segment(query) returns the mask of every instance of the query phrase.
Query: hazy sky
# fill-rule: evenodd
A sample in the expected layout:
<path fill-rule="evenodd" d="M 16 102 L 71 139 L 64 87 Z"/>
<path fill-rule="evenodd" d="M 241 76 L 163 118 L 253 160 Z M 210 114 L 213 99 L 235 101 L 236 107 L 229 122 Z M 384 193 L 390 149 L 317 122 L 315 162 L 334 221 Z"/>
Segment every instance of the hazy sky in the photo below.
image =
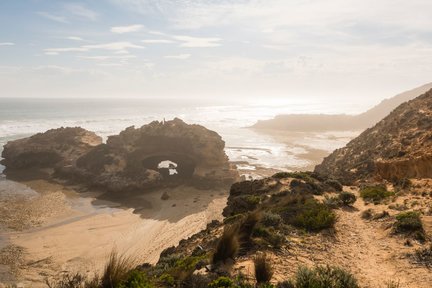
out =
<path fill-rule="evenodd" d="M 253 97 L 268 98 L 353 99 L 353 102 L 378 100 L 432 81 L 432 0 L 186 0 L 86 0 L 82 1 L 26 0 L 0 0 L 0 97 L 203 97 L 214 98 Z"/>

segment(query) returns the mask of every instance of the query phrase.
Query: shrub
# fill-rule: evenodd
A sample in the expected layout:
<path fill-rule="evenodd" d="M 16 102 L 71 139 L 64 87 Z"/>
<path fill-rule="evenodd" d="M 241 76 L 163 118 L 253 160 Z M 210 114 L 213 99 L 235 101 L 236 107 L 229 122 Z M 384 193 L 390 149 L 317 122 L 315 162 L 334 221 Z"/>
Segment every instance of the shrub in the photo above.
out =
<path fill-rule="evenodd" d="M 303 203 L 299 203 L 292 207 L 288 207 L 287 211 L 289 215 L 285 218 L 288 222 L 296 227 L 306 229 L 304 230 L 315 232 L 325 229 L 333 227 L 336 221 L 336 215 L 329 207 L 324 204 L 320 203 L 316 200 L 312 198 L 307 200 Z"/>
<path fill-rule="evenodd" d="M 339 201 L 340 200 L 342 204 L 346 206 L 350 206 L 355 203 L 357 198 L 356 197 L 353 193 L 349 192 L 342 191 L 338 196 Z"/>
<path fill-rule="evenodd" d="M 329 186 L 332 187 L 337 191 L 341 191 L 343 190 L 343 186 L 342 185 L 339 181 L 333 179 L 329 179 L 324 182 L 324 183 Z"/>
<path fill-rule="evenodd" d="M 209 288 L 236 288 L 236 287 L 233 280 L 227 277 L 221 276 L 223 277 L 220 277 L 215 280 L 208 285 Z"/>
<path fill-rule="evenodd" d="M 236 227 L 227 227 L 224 231 L 218 242 L 216 249 L 213 255 L 212 261 L 213 265 L 221 262 L 224 262 L 229 259 L 234 259 L 238 252 L 240 246 Z"/>
<path fill-rule="evenodd" d="M 414 235 L 418 237 L 420 236 L 420 234 L 424 236 L 424 231 L 422 222 L 420 218 L 420 213 L 412 211 L 407 211 L 409 212 L 403 212 L 396 215 L 396 221 L 394 225 L 394 232 L 397 233 L 405 234 Z"/>
<path fill-rule="evenodd" d="M 370 186 L 363 188 L 360 192 L 360 196 L 366 201 L 372 202 L 376 204 L 380 203 L 381 201 L 390 196 L 394 195 L 394 193 L 386 190 L 386 188 L 382 186 Z"/>
<path fill-rule="evenodd" d="M 112 286 L 112 287 L 125 288 L 152 288 L 154 287 L 147 277 L 144 273 L 136 270 L 132 270 L 129 274 L 126 280 L 123 281 L 120 285 L 116 286 Z"/>
<path fill-rule="evenodd" d="M 67 274 L 63 274 L 59 280 L 51 282 L 50 280 L 46 279 L 45 281 L 46 285 L 50 288 L 78 288 L 83 287 L 84 283 L 85 283 L 86 277 L 78 273 L 74 274 L 69 274 L 65 273 Z"/>
<path fill-rule="evenodd" d="M 364 210 L 361 214 L 361 218 L 368 220 L 372 219 L 373 217 L 373 210 L 371 209 L 366 209 L 368 210 Z"/>
<path fill-rule="evenodd" d="M 262 254 L 257 256 L 254 258 L 254 265 L 255 277 L 258 284 L 263 283 L 269 283 L 273 275 L 273 268 L 266 254 Z"/>
<path fill-rule="evenodd" d="M 296 288 L 294 283 L 292 281 L 288 280 L 280 282 L 276 285 L 276 288 Z"/>
<path fill-rule="evenodd" d="M 122 282 L 122 281 L 126 280 L 129 275 L 129 271 L 133 269 L 135 265 L 135 261 L 130 257 L 125 256 L 123 255 L 119 255 L 114 249 L 110 255 L 107 263 L 105 266 L 103 274 L 101 280 L 101 286 L 104 288 L 118 287 Z"/>
<path fill-rule="evenodd" d="M 300 267 L 297 272 L 295 277 L 296 281 L 296 288 L 359 288 L 357 281 L 352 274 L 342 269 L 337 267 L 327 266 L 318 266 L 314 268 Z"/>
<path fill-rule="evenodd" d="M 333 208 L 334 209 L 338 208 L 342 204 L 338 196 L 331 196 L 325 195 L 324 198 L 323 203 L 329 207 Z"/>
<path fill-rule="evenodd" d="M 291 178 L 300 179 L 306 181 L 312 181 L 311 176 L 311 175 L 306 172 L 278 172 L 273 175 L 272 178 L 280 179 L 287 178 Z"/>
<path fill-rule="evenodd" d="M 240 224 L 238 229 L 238 233 L 241 246 L 245 247 L 249 246 L 252 233 L 256 225 L 261 219 L 262 216 L 260 212 L 255 211 L 247 214 L 247 215 L 244 219 Z"/>
<path fill-rule="evenodd" d="M 282 219 L 280 215 L 269 212 L 265 212 L 262 217 L 261 222 L 264 225 L 268 227 L 277 227 L 282 221 Z"/>
<path fill-rule="evenodd" d="M 416 250 L 413 256 L 412 257 L 416 263 L 418 263 L 424 265 L 429 268 L 431 268 L 432 266 L 432 243 L 429 247 L 421 249 Z"/>

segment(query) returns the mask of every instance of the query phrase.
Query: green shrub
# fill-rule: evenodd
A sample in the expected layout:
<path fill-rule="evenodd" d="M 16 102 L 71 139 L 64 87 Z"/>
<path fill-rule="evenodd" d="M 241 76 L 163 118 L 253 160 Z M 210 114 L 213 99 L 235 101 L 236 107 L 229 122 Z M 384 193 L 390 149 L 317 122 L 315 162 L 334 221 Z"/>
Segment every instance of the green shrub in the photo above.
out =
<path fill-rule="evenodd" d="M 396 215 L 396 221 L 394 225 L 394 232 L 397 233 L 415 235 L 415 233 L 420 233 L 424 235 L 424 231 L 422 222 L 420 218 L 420 212 L 409 211 L 407 212 L 403 212 Z"/>
<path fill-rule="evenodd" d="M 221 262 L 224 262 L 229 259 L 234 259 L 238 252 L 240 247 L 238 236 L 238 232 L 236 227 L 226 227 L 222 235 L 219 240 L 215 251 L 213 255 L 212 262 L 213 264 L 217 264 Z"/>
<path fill-rule="evenodd" d="M 227 277 L 221 276 L 223 277 L 220 277 L 215 280 L 208 285 L 209 288 L 237 288 L 233 280 Z"/>
<path fill-rule="evenodd" d="M 126 280 L 122 281 L 119 286 L 114 286 L 112 287 L 125 288 L 152 288 L 154 287 L 147 277 L 144 273 L 136 270 L 133 270 L 129 272 L 127 277 Z"/>
<path fill-rule="evenodd" d="M 287 178 L 291 178 L 300 179 L 308 182 L 313 180 L 312 179 L 311 175 L 306 172 L 278 172 L 273 175 L 272 178 L 280 179 Z"/>
<path fill-rule="evenodd" d="M 353 193 L 349 192 L 342 191 L 338 196 L 339 201 L 340 200 L 342 204 L 346 206 L 350 206 L 354 204 L 355 203 L 357 198 L 356 197 Z"/>
<path fill-rule="evenodd" d="M 380 202 L 386 198 L 391 196 L 395 194 L 394 193 L 386 190 L 386 188 L 381 186 L 369 186 L 364 188 L 360 190 L 360 195 L 365 201 L 372 202 L 376 204 L 380 203 Z"/>
<path fill-rule="evenodd" d="M 273 275 L 273 267 L 266 254 L 262 254 L 257 256 L 254 258 L 254 264 L 255 278 L 258 284 L 263 283 L 269 283 Z"/>
<path fill-rule="evenodd" d="M 51 281 L 48 279 L 45 280 L 45 284 L 50 288 L 78 288 L 83 287 L 86 280 L 86 277 L 78 273 L 74 274 L 70 274 L 66 273 L 67 274 L 62 274 L 61 278 L 56 281 Z M 8 287 L 10 286 L 5 286 Z"/>
<path fill-rule="evenodd" d="M 295 277 L 296 283 L 295 287 L 298 288 L 359 288 L 357 281 L 352 274 L 342 269 L 337 267 L 327 266 L 318 266 L 314 268 L 300 267 L 297 272 Z"/>
<path fill-rule="evenodd" d="M 287 206 L 285 206 L 282 212 L 282 217 L 284 221 L 298 228 L 302 228 L 308 231 L 315 232 L 325 229 L 333 227 L 336 221 L 336 215 L 329 207 L 324 204 L 319 202 L 312 198 L 303 200 L 299 199 L 298 201 L 291 203 Z"/>
<path fill-rule="evenodd" d="M 284 280 L 286 281 L 279 282 L 276 286 L 276 288 L 296 288 L 294 283 L 293 282 L 289 280 Z"/>
<path fill-rule="evenodd" d="M 269 212 L 265 212 L 262 217 L 261 222 L 264 225 L 268 227 L 275 227 L 279 226 L 282 221 L 282 219 L 280 215 Z"/>

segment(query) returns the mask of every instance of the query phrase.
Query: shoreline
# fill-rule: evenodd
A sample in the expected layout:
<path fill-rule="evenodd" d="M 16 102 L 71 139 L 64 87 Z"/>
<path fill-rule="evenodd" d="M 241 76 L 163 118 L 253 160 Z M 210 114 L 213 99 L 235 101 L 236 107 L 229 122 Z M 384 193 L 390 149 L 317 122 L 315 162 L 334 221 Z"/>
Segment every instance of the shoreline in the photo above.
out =
<path fill-rule="evenodd" d="M 31 181 L 22 183 L 36 190 L 39 194 L 39 207 L 50 207 L 51 197 L 43 196 L 64 194 L 63 202 L 55 202 L 64 213 L 60 214 L 53 213 L 46 217 L 40 224 L 17 231 L 1 231 L 0 234 L 7 239 L 4 247 L 20 247 L 24 261 L 19 259 L 19 263 L 10 263 L 10 270 L 17 265 L 17 271 L 8 274 L 16 274 L 16 280 L 12 281 L 14 275 L 2 276 L 3 280 L 10 284 L 15 283 L 30 284 L 34 287 L 45 287 L 44 279 L 54 276 L 63 271 L 88 273 L 92 271 L 101 271 L 110 253 L 114 249 L 121 253 L 134 256 L 139 263 L 155 263 L 163 250 L 200 231 L 212 220 L 221 220 L 228 193 L 227 189 L 209 190 L 199 190 L 195 188 L 183 186 L 163 189 L 134 197 L 130 201 L 136 204 L 133 208 L 112 208 L 116 205 L 103 200 L 104 205 L 94 204 L 101 201 L 80 194 L 70 187 L 39 180 L 35 183 Z M 166 192 L 170 195 L 169 200 L 161 200 L 161 195 Z M 0 265 L 0 275 L 5 274 L 5 265 Z M 72 199 L 64 190 L 75 194 Z M 81 202 L 73 208 L 74 201 Z M 30 213 L 27 217 L 34 217 Z"/>

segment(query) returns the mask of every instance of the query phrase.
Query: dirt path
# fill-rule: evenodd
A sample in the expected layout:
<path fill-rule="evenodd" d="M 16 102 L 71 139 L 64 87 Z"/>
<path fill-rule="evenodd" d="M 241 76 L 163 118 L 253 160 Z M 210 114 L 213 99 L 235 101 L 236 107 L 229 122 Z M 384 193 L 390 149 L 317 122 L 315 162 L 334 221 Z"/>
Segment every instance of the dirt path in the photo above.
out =
<path fill-rule="evenodd" d="M 331 249 L 331 253 L 330 257 L 341 266 L 349 269 L 359 280 L 363 287 L 386 287 L 386 282 L 391 281 L 399 282 L 402 288 L 428 288 L 432 287 L 432 273 L 425 268 L 416 266 L 410 263 L 407 254 L 413 252 L 416 247 L 408 247 L 403 245 L 404 241 L 403 239 L 389 235 L 391 233 L 390 229 L 385 229 L 390 224 L 385 221 L 376 221 L 378 220 L 367 221 L 361 218 L 361 213 L 368 208 L 376 209 L 378 211 L 384 208 L 379 206 L 365 206 L 363 199 L 358 199 L 354 206 L 354 210 L 342 210 L 338 212 L 338 221 L 336 225 L 337 234 L 337 240 Z"/>

